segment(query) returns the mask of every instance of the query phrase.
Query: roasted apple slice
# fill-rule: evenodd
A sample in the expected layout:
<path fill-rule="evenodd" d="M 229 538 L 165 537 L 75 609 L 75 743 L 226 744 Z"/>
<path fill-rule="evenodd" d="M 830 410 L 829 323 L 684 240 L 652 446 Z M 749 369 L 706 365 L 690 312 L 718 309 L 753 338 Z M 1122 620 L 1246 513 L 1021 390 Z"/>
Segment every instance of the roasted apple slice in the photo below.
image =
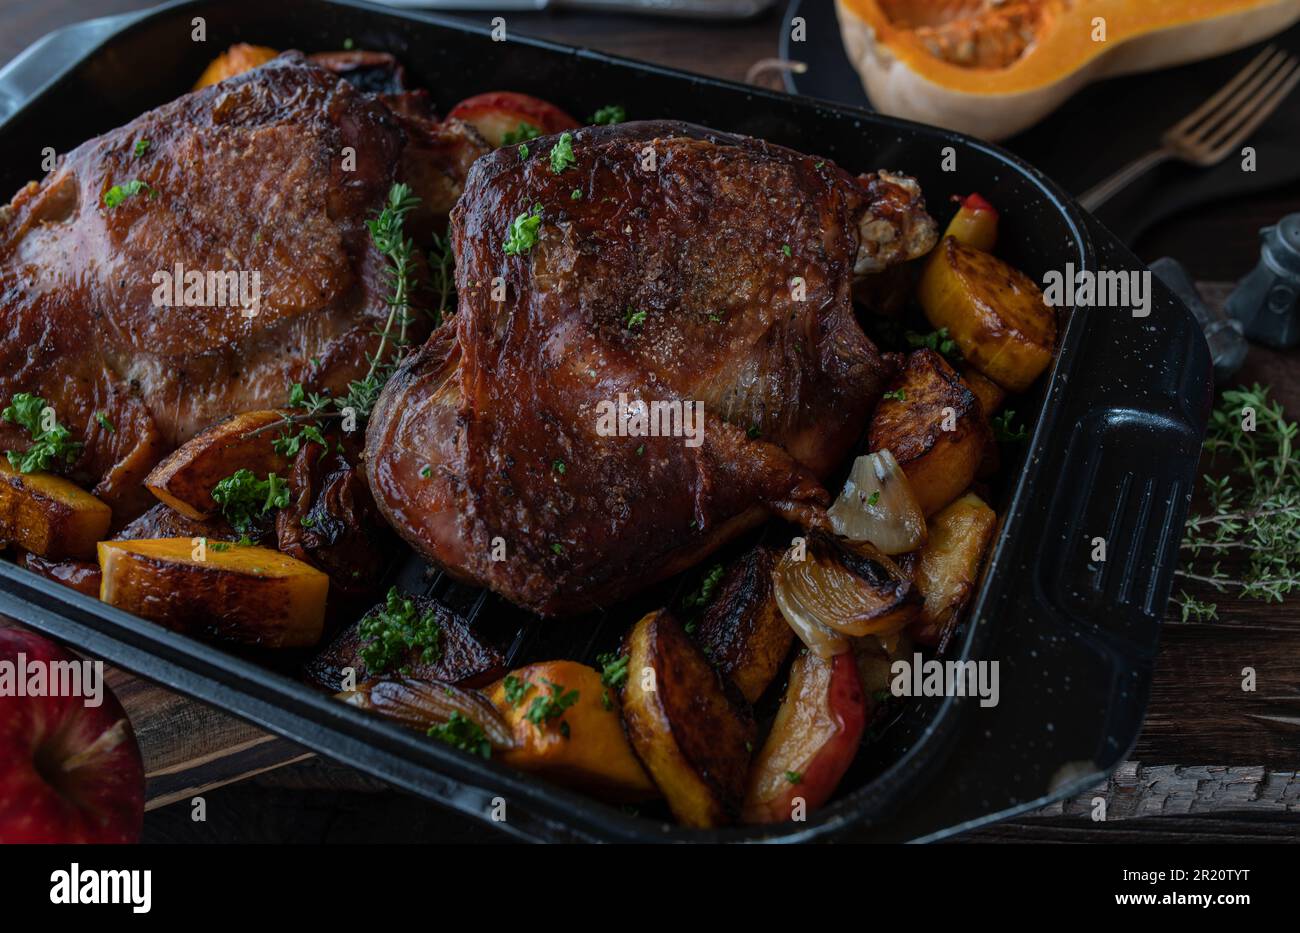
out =
<path fill-rule="evenodd" d="M 717 670 L 734 683 L 748 702 L 755 703 L 776 676 L 793 643 L 794 634 L 779 610 L 772 591 L 772 574 L 776 560 L 773 549 L 761 546 L 752 549 L 728 567 L 716 593 L 704 612 L 695 636 L 705 655 Z"/>
<path fill-rule="evenodd" d="M 296 559 L 265 548 L 210 542 L 199 549 L 187 538 L 100 542 L 98 546 L 102 577 L 100 595 L 103 601 L 179 632 L 266 647 L 297 647 L 314 645 L 321 639 L 329 577 Z"/>
<path fill-rule="evenodd" d="M 493 686 L 487 693 L 511 729 L 515 746 L 503 753 L 501 760 L 510 766 L 544 775 L 558 782 L 615 802 L 629 802 L 656 797 L 656 789 L 629 744 L 619 717 L 619 704 L 596 670 L 577 662 L 560 660 L 532 664 L 513 672 Z"/>
<path fill-rule="evenodd" d="M 944 236 L 950 236 L 965 246 L 987 252 L 992 252 L 996 244 L 999 216 L 995 208 L 977 192 L 961 199 L 959 208 L 945 230 Z"/>
<path fill-rule="evenodd" d="M 446 682 L 464 687 L 483 687 L 504 673 L 505 660 L 497 649 L 479 638 L 467 621 L 436 600 L 420 597 L 405 597 L 394 587 L 384 600 L 343 631 L 305 667 L 305 675 L 311 683 L 330 692 L 338 692 L 349 685 L 399 672 L 413 680 Z M 394 646 L 394 650 L 384 650 L 384 641 Z M 418 636 L 422 631 L 429 635 L 424 640 Z M 346 677 L 350 668 L 354 677 Z"/>
<path fill-rule="evenodd" d="M 975 589 L 984 555 L 992 538 L 996 524 L 996 513 L 974 493 L 966 493 L 930 519 L 930 539 L 917 556 L 914 581 L 924 600 L 921 611 L 911 630 L 915 639 L 922 644 L 933 646 L 945 642 L 961 610 L 969 600 Z"/>
<path fill-rule="evenodd" d="M 258 410 L 235 415 L 208 428 L 174 451 L 153 469 L 145 479 L 145 485 L 161 501 L 187 517 L 198 520 L 207 519 L 219 510 L 211 495 L 212 489 L 223 479 L 243 468 L 262 478 L 272 471 L 283 475 L 288 465 L 287 459 L 275 451 L 273 445 L 277 433 L 270 427 L 283 418 L 277 410 Z"/>
<path fill-rule="evenodd" d="M 15 544 L 42 557 L 53 558 L 88 558 L 94 555 L 96 542 L 106 536 L 113 515 L 109 506 L 65 478 L 46 472 L 19 473 L 0 456 L 0 540 Z"/>
<path fill-rule="evenodd" d="M 448 114 L 448 119 L 458 119 L 473 126 L 493 147 L 526 141 L 531 138 L 579 128 L 577 121 L 551 103 L 522 93 L 498 91 L 475 95 L 456 104 Z"/>
<path fill-rule="evenodd" d="M 855 757 L 869 713 L 869 701 L 861 688 L 856 660 L 851 651 L 826 660 L 807 650 L 792 665 L 789 683 L 772 728 L 756 760 L 750 779 L 742 816 L 747 823 L 772 823 L 801 818 L 827 801 Z"/>
<path fill-rule="evenodd" d="M 991 429 L 977 399 L 943 357 L 931 349 L 920 349 L 910 354 L 904 368 L 874 412 L 868 438 L 871 451 L 889 450 L 907 475 L 914 496 L 927 516 L 936 512 L 970 486 L 992 440 Z"/>
<path fill-rule="evenodd" d="M 623 713 L 629 739 L 680 823 L 695 827 L 713 827 L 732 822 L 739 814 L 744 797 L 750 753 L 756 735 L 752 715 L 734 687 L 717 673 L 674 617 L 665 609 L 645 615 L 627 635 L 628 676 L 623 695 Z"/>
<path fill-rule="evenodd" d="M 928 320 L 935 328 L 946 328 L 967 361 L 1002 387 L 1013 392 L 1025 391 L 1050 363 L 1056 339 L 1056 313 L 1045 302 L 1038 286 L 1024 274 L 988 253 L 962 245 L 956 238 L 945 237 L 927 263 L 916 294 Z"/>

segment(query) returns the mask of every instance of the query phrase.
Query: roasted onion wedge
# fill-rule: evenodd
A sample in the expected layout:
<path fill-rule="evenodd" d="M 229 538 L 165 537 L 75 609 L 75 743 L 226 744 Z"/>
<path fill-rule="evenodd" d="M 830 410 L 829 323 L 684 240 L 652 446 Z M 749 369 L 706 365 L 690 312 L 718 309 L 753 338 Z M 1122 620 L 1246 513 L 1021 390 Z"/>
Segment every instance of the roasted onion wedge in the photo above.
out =
<path fill-rule="evenodd" d="M 815 531 L 806 540 L 805 548 L 790 547 L 778 563 L 773 575 L 774 595 L 783 615 L 810 650 L 824 658 L 850 650 L 847 637 L 896 632 L 913 619 L 920 606 L 920 597 L 903 570 L 871 543 L 846 541 Z"/>
<path fill-rule="evenodd" d="M 926 539 L 925 515 L 912 490 L 910 482 L 890 451 L 886 449 L 857 458 L 841 493 L 827 514 L 836 533 L 850 540 L 870 542 L 888 556 L 910 552 L 922 546 Z"/>
<path fill-rule="evenodd" d="M 355 690 L 339 692 L 336 697 L 354 706 L 375 712 L 402 725 L 423 731 L 447 724 L 458 716 L 475 724 L 482 730 L 493 751 L 507 751 L 514 748 L 516 743 L 508 725 L 491 701 L 477 692 L 459 688 L 451 684 L 399 677 L 390 679 L 372 679 L 359 684 Z"/>

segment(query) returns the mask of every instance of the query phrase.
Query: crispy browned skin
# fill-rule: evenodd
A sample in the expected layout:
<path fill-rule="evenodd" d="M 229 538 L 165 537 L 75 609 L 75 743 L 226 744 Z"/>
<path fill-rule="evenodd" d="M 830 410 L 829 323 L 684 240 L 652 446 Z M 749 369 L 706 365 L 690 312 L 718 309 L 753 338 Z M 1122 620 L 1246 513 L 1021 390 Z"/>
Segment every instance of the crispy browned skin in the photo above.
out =
<path fill-rule="evenodd" d="M 773 595 L 772 579 L 775 557 L 771 549 L 761 546 L 750 550 L 728 568 L 716 593 L 707 607 L 696 631 L 696 639 L 713 666 L 736 685 L 747 701 L 756 702 L 777 674 L 793 643 L 794 633 L 783 617 Z"/>
<path fill-rule="evenodd" d="M 424 661 L 421 649 L 408 651 L 397 667 L 405 676 L 422 681 L 440 681 L 468 687 L 483 687 L 505 673 L 505 660 L 498 650 L 481 640 L 465 620 L 437 601 L 415 597 L 417 616 L 433 609 L 441 631 L 439 656 L 434 661 Z M 370 672 L 359 654 L 364 644 L 359 634 L 360 619 L 339 634 L 329 646 L 312 660 L 305 669 L 306 678 L 320 688 L 332 692 L 343 690 L 344 668 L 351 667 L 356 671 L 356 684 L 383 674 L 394 674 L 398 671 Z"/>
<path fill-rule="evenodd" d="M 822 522 L 828 497 L 819 481 L 854 445 L 891 369 L 853 320 L 849 289 L 855 272 L 875 271 L 929 249 L 935 234 L 913 181 L 879 174 L 856 179 L 829 162 L 757 141 L 670 122 L 581 129 L 572 135 L 576 166 L 556 175 L 547 157 L 555 137 L 530 142 L 531 159 L 509 146 L 477 161 L 452 219 L 460 310 L 391 380 L 371 420 L 367 438 L 368 472 L 377 503 L 406 540 L 461 578 L 487 586 L 542 615 L 568 614 L 602 606 L 691 565 L 772 511 L 811 526 Z M 706 414 L 703 446 L 686 448 L 681 437 L 606 437 L 597 434 L 598 405 L 622 394 L 645 401 L 701 401 Z M 523 255 L 506 255 L 503 246 L 511 222 L 538 204 L 543 212 L 538 243 Z M 806 284 L 806 300 L 796 301 L 789 282 L 798 275 Z M 492 283 L 503 276 L 507 300 L 493 302 Z M 492 561 L 492 541 L 503 539 L 507 559 Z M 655 151 L 655 170 L 642 169 L 647 145 Z"/>
<path fill-rule="evenodd" d="M 86 448 L 71 474 L 112 505 L 120 522 L 149 507 L 140 480 L 162 456 L 219 419 L 234 413 L 280 405 L 291 382 L 337 392 L 363 373 L 378 339 L 371 331 L 388 315 L 382 260 L 371 246 L 364 221 L 375 215 L 407 162 L 423 165 L 412 186 L 428 196 L 415 224 L 449 208 L 459 188 L 447 179 L 483 148 L 457 126 L 445 132 L 415 113 L 397 114 L 377 97 L 356 90 L 332 72 L 288 54 L 254 70 L 176 100 L 68 153 L 45 180 L 26 186 L 0 214 L 0 400 L 24 391 L 43 395 Z M 260 272 L 261 312 L 249 320 L 235 307 L 155 307 L 153 275 L 180 264 L 187 270 Z M 110 210 L 102 204 L 105 191 L 137 179 L 150 187 Z M 0 449 L 27 445 L 16 426 L 0 423 Z M 355 149 L 355 172 L 344 169 L 343 152 Z M 105 413 L 116 430 L 100 427 L 95 413 Z M 141 138 L 150 144 L 139 158 L 132 149 Z"/>

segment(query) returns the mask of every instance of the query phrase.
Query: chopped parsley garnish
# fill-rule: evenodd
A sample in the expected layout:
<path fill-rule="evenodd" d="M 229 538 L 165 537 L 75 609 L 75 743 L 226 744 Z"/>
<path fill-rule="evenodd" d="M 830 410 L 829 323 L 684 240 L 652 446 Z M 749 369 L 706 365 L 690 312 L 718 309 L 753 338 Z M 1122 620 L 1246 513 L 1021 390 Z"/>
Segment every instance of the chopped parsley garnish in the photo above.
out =
<path fill-rule="evenodd" d="M 105 412 L 97 412 L 95 415 L 95 419 L 99 426 L 110 433 L 115 433 L 115 427 Z"/>
<path fill-rule="evenodd" d="M 552 464 L 553 470 L 561 474 L 565 474 L 567 469 L 566 465 L 563 460 L 555 459 Z"/>
<path fill-rule="evenodd" d="M 299 520 L 301 526 L 305 528 L 310 528 L 314 526 L 316 522 L 316 520 L 310 516 L 303 515 Z"/>
<path fill-rule="evenodd" d="M 51 419 L 51 427 L 47 431 L 43 425 L 43 413 L 48 406 L 44 398 L 26 393 L 17 393 L 13 397 L 10 404 L 0 412 L 0 419 L 18 425 L 26 430 L 32 438 L 32 446 L 25 451 L 10 450 L 6 452 L 7 459 L 13 468 L 21 473 L 48 470 L 55 461 L 70 463 L 74 461 L 84 445 L 71 439 L 71 432 L 55 420 Z"/>
<path fill-rule="evenodd" d="M 785 774 L 786 779 L 791 785 L 796 785 L 802 782 L 802 775 L 800 772 L 790 771 L 786 771 Z"/>
<path fill-rule="evenodd" d="M 747 436 L 751 439 L 758 439 L 761 435 L 761 428 L 756 424 L 749 427 L 746 432 Z"/>
<path fill-rule="evenodd" d="M 576 159 L 572 147 L 572 134 L 564 131 L 552 148 L 549 155 L 552 173 L 559 174 L 576 165 Z"/>
<path fill-rule="evenodd" d="M 121 185 L 113 185 L 103 194 L 103 203 L 106 208 L 111 209 L 116 208 L 128 198 L 144 193 L 152 193 L 152 189 L 145 183 L 136 178 Z"/>
<path fill-rule="evenodd" d="M 133 155 L 136 159 L 142 157 L 148 150 L 151 144 L 150 140 L 141 138 L 136 141 L 133 148 Z"/>
<path fill-rule="evenodd" d="M 865 502 L 869 506 L 874 506 L 879 502 L 880 496 L 880 490 L 874 490 Z"/>
<path fill-rule="evenodd" d="M 416 652 L 425 663 L 435 663 L 442 655 L 441 628 L 432 609 L 417 615 L 415 601 L 406 597 L 394 586 L 387 593 L 385 605 L 364 617 L 358 625 L 359 636 L 367 642 L 360 650 L 360 656 L 370 674 L 379 674 L 388 671 L 410 652 Z M 402 667 L 401 672 L 405 673 L 408 668 Z"/>
<path fill-rule="evenodd" d="M 900 401 L 906 401 L 906 390 L 902 388 L 894 390 L 885 392 L 883 396 L 884 399 Z"/>
<path fill-rule="evenodd" d="M 457 712 L 453 712 L 446 724 L 436 725 L 427 730 L 427 735 L 444 743 L 472 754 L 476 754 L 486 759 L 491 756 L 491 745 L 483 729 L 479 724 Z"/>
<path fill-rule="evenodd" d="M 534 685 L 513 674 L 505 676 L 503 683 L 504 696 L 508 704 L 512 707 L 518 707 L 523 701 L 526 695 Z"/>
<path fill-rule="evenodd" d="M 571 200 L 581 200 L 583 196 L 583 193 L 581 189 L 574 188 L 570 196 Z"/>
<path fill-rule="evenodd" d="M 609 652 L 597 656 L 597 663 L 602 666 L 601 683 L 614 689 L 621 689 L 627 681 L 628 671 L 629 655 L 621 655 L 616 652 Z"/>
<path fill-rule="evenodd" d="M 724 573 L 724 567 L 720 564 L 715 564 L 707 573 L 696 590 L 685 597 L 682 604 L 684 608 L 701 608 L 707 606 L 711 601 Z"/>
<path fill-rule="evenodd" d="M 873 692 L 872 697 L 873 701 L 877 703 L 883 703 L 888 701 L 892 695 L 889 689 L 880 689 Z"/>
<path fill-rule="evenodd" d="M 242 468 L 218 482 L 211 492 L 212 499 L 220 506 L 223 515 L 235 530 L 245 535 L 252 531 L 257 521 L 269 512 L 289 505 L 290 493 L 287 483 L 273 472 L 264 480 L 259 480 L 252 471 Z"/>
<path fill-rule="evenodd" d="M 534 698 L 524 717 L 536 726 L 542 726 L 554 719 L 561 717 L 566 710 L 574 705 L 579 700 L 579 693 L 576 689 L 565 692 L 563 685 L 547 680 L 546 683 L 551 691 L 549 695 L 543 694 Z"/>
<path fill-rule="evenodd" d="M 506 132 L 503 137 L 502 146 L 513 145 L 537 138 L 542 135 L 540 128 L 532 124 L 521 121 L 514 130 Z"/>
<path fill-rule="evenodd" d="M 953 362 L 962 362 L 962 355 L 958 346 L 950 337 L 948 328 L 944 327 L 926 334 L 922 334 L 909 330 L 904 333 L 904 339 L 911 348 L 926 348 L 936 351 Z"/>
<path fill-rule="evenodd" d="M 565 552 L 562 544 L 556 542 L 551 544 L 551 548 L 552 552 L 559 556 L 563 556 Z"/>
<path fill-rule="evenodd" d="M 430 477 L 432 471 L 431 466 L 426 464 L 420 469 L 419 474 L 421 478 L 426 479 Z"/>
<path fill-rule="evenodd" d="M 520 144 L 517 150 L 521 160 L 526 160 L 529 156 L 530 150 L 527 144 Z"/>
<path fill-rule="evenodd" d="M 205 538 L 205 548 L 217 552 L 224 552 L 230 550 L 232 545 L 228 542 L 222 541 L 212 541 Z"/>
<path fill-rule="evenodd" d="M 600 108 L 590 117 L 589 122 L 594 125 L 611 125 L 626 122 L 627 116 L 624 107 L 617 105 L 607 105 Z"/>
<path fill-rule="evenodd" d="M 789 244 L 782 244 L 781 248 L 783 253 L 787 257 L 792 257 L 792 249 Z"/>
<path fill-rule="evenodd" d="M 636 455 L 641 456 L 644 454 L 645 446 L 640 444 L 636 450 Z"/>
<path fill-rule="evenodd" d="M 647 312 L 644 310 L 637 310 L 629 307 L 625 325 L 629 330 L 643 324 L 646 318 Z"/>
<path fill-rule="evenodd" d="M 531 249 L 538 241 L 538 232 L 541 222 L 541 206 L 536 204 L 531 212 L 522 213 L 516 217 L 509 227 L 503 250 L 506 255 L 522 255 Z"/>
<path fill-rule="evenodd" d="M 1026 426 L 1022 425 L 1017 426 L 1012 423 L 1016 413 L 1012 409 L 1008 409 L 990 419 L 995 439 L 1000 442 L 1005 443 L 1019 442 L 1026 440 L 1028 436 Z"/>

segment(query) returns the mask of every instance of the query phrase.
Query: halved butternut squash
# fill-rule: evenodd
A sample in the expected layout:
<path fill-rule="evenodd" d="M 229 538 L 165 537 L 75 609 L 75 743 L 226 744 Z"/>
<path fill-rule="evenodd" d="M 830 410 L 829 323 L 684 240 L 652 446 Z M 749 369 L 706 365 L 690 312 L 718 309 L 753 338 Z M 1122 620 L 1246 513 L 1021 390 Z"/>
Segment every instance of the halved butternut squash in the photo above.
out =
<path fill-rule="evenodd" d="M 329 580 L 325 573 L 271 549 L 209 541 L 200 548 L 189 537 L 100 542 L 98 548 L 101 578 L 100 600 L 184 633 L 267 647 L 297 647 L 314 645 L 321 639 Z"/>
<path fill-rule="evenodd" d="M 1109 77 L 1167 67 L 1218 55 L 1252 44 L 1300 20 L 1300 6 L 1289 0 L 948 0 L 836 0 L 844 46 L 877 110 L 995 140 L 1005 138 L 1036 123 L 1086 84 Z"/>
<path fill-rule="evenodd" d="M 145 485 L 160 500 L 191 519 L 206 520 L 218 511 L 218 506 L 211 496 L 212 489 L 223 479 L 242 468 L 248 469 L 260 477 L 274 471 L 283 475 L 288 466 L 288 459 L 275 451 L 272 445 L 278 433 L 269 427 L 281 420 L 283 415 L 277 410 L 258 410 L 238 414 L 209 427 L 173 452 L 154 468 L 145 479 Z"/>
<path fill-rule="evenodd" d="M 50 558 L 91 558 L 94 554 L 97 541 L 106 536 L 113 515 L 109 506 L 65 478 L 46 472 L 19 473 L 0 455 L 0 540 L 13 543 L 39 556 Z"/>

